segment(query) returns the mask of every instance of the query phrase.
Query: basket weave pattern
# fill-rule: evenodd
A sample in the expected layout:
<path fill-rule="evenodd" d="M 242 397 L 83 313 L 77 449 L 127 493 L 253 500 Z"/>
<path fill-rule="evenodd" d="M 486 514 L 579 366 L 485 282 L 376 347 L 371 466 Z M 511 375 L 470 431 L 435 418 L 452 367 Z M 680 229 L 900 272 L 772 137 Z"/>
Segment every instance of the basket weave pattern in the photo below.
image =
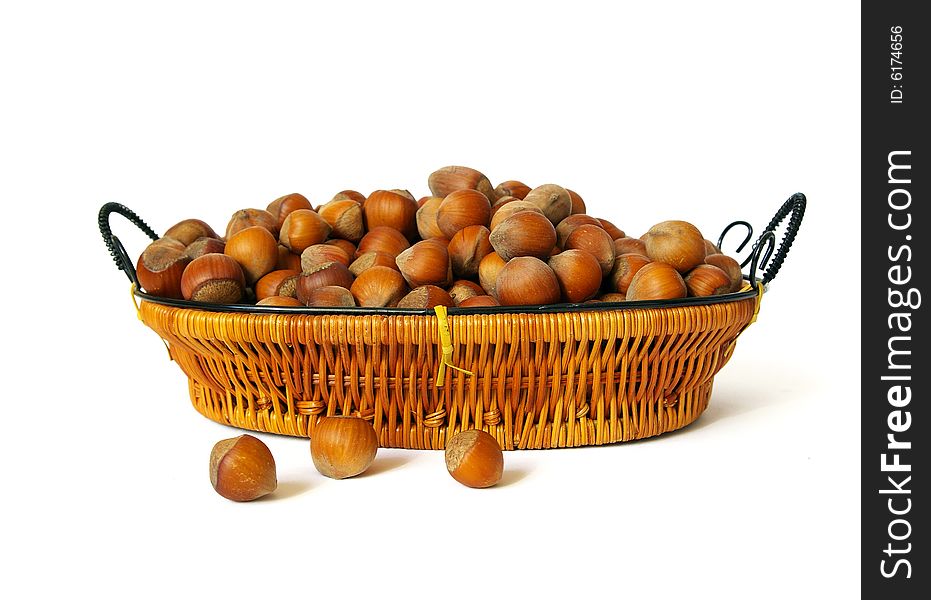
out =
<path fill-rule="evenodd" d="M 383 447 L 443 449 L 448 438 L 462 430 L 477 428 L 492 434 L 504 449 L 532 449 L 597 445 L 645 438 L 680 428 L 694 421 L 707 406 L 714 376 L 731 357 L 737 336 L 751 322 L 756 301 L 752 298 L 733 302 L 652 309 L 594 310 L 562 313 L 458 315 L 448 317 L 454 346 L 453 365 L 474 372 L 472 376 L 448 368 L 442 388 L 434 382 L 442 356 L 436 316 L 237 314 L 178 308 L 142 301 L 139 316 L 169 344 L 170 354 L 189 378 L 191 400 L 198 411 L 214 421 L 241 428 L 297 436 L 310 436 L 320 415 L 351 414 L 371 420 Z"/>

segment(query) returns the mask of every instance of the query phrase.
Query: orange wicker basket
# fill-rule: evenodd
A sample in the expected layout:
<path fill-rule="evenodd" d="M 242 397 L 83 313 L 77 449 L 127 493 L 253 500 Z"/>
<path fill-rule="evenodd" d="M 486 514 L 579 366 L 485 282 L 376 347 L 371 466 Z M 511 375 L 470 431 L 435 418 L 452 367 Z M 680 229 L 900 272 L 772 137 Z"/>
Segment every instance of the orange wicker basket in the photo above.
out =
<path fill-rule="evenodd" d="M 98 215 L 101 232 L 116 261 L 132 282 L 140 319 L 164 340 L 174 360 L 189 379 L 190 399 L 198 412 L 217 422 L 243 429 L 309 437 L 320 415 L 353 414 L 371 420 L 383 447 L 443 449 L 449 436 L 476 427 L 493 435 L 504 449 L 537 449 L 606 444 L 645 438 L 684 427 L 698 418 L 708 405 L 715 374 L 730 360 L 738 336 L 754 321 L 765 289 L 781 267 L 801 223 L 807 200 L 798 193 L 785 202 L 755 244 L 744 265 L 751 264 L 743 290 L 722 296 L 653 302 L 463 309 L 430 311 L 395 309 L 323 309 L 255 306 L 217 306 L 154 297 L 139 290 L 132 261 L 109 226 L 110 213 L 125 216 L 154 239 L 158 236 L 134 213 L 120 204 L 106 203 Z M 777 251 L 774 232 L 786 217 L 791 217 Z M 753 236 L 748 223 L 734 222 L 723 231 L 718 244 L 735 224 L 745 225 L 749 232 L 738 253 Z M 758 281 L 756 268 L 767 269 Z"/>

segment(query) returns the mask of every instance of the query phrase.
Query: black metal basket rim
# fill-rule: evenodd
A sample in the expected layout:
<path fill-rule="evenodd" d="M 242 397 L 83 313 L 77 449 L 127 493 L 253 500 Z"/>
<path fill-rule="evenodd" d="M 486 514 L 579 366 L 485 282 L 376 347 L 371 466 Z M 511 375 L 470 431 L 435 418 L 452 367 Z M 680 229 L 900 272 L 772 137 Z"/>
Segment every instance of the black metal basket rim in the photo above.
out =
<path fill-rule="evenodd" d="M 451 307 L 447 309 L 449 315 L 518 314 L 548 314 L 576 312 L 656 309 L 708 305 L 735 302 L 756 297 L 760 292 L 755 289 L 707 297 L 690 297 L 677 299 L 612 302 L 602 302 L 586 304 L 578 304 L 566 303 L 562 304 L 484 307 Z M 297 307 L 244 304 L 220 305 L 186 300 L 165 298 L 152 295 L 137 289 L 133 291 L 135 296 L 146 301 L 175 308 L 191 309 L 209 312 L 246 314 L 292 314 L 359 316 L 431 316 L 435 314 L 432 309 L 346 307 Z"/>

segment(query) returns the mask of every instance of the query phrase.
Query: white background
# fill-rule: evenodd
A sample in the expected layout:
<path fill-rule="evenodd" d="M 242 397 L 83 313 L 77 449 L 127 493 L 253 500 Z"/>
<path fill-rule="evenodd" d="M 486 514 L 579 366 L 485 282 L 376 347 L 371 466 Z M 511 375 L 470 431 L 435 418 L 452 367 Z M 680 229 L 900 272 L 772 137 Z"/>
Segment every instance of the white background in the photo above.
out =
<path fill-rule="evenodd" d="M 283 597 L 635 597 L 852 597 L 859 583 L 859 6 L 849 2 L 787 2 L 755 9 L 745 2 L 665 2 L 617 6 L 576 1 L 556 3 L 328 3 L 325 9 L 302 3 L 21 3 L 0 9 L 0 185 L 5 215 L 2 239 L 6 269 L 2 413 L 3 493 L 0 589 L 6 597 Z M 263 435 L 278 461 L 281 490 L 268 501 L 237 505 L 215 495 L 207 478 L 207 458 L 214 441 L 237 434 L 198 415 L 189 404 L 185 379 L 156 336 L 136 320 L 125 277 L 113 267 L 95 227 L 96 210 L 106 201 L 125 202 L 161 232 L 180 218 L 200 216 L 220 231 L 236 208 L 261 207 L 286 192 L 301 191 L 319 205 L 340 189 L 408 188 L 419 198 L 431 171 L 446 164 L 474 165 L 495 181 L 556 182 L 579 191 L 592 212 L 636 235 L 669 217 L 693 221 L 711 238 L 731 219 L 747 219 L 761 228 L 787 196 L 803 190 L 811 201 L 800 236 L 763 304 L 759 320 L 741 339 L 733 359 L 718 376 L 710 408 L 693 427 L 651 441 L 585 449 L 506 454 L 506 485 L 481 492 L 461 487 L 447 476 L 441 452 L 382 451 L 370 475 L 338 483 L 314 472 L 305 440 Z M 117 232 L 135 256 L 145 239 L 115 217 Z"/>

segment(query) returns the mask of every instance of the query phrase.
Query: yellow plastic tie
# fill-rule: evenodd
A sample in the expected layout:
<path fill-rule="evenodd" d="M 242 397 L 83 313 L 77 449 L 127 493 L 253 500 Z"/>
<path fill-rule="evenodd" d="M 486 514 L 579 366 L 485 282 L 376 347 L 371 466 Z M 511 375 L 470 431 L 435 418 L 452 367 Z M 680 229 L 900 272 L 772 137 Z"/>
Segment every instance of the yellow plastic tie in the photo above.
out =
<path fill-rule="evenodd" d="M 137 317 L 140 321 L 144 321 L 141 315 L 141 310 L 139 305 L 136 299 L 136 295 L 135 294 L 137 290 L 135 283 L 131 283 L 131 298 L 134 305 L 137 313 Z"/>
<path fill-rule="evenodd" d="M 764 288 L 763 283 L 758 281 L 757 283 L 758 287 L 758 292 L 754 312 L 749 324 L 752 324 L 756 322 L 759 313 L 763 295 L 764 293 Z"/>
<path fill-rule="evenodd" d="M 448 367 L 457 371 L 473 376 L 475 374 L 468 370 L 457 367 L 452 362 L 453 347 L 450 330 L 447 317 L 447 306 L 436 306 L 434 309 L 438 319 L 439 332 L 442 351 L 442 358 L 438 368 L 436 383 L 436 387 L 443 387 L 445 383 L 446 368 Z"/>

